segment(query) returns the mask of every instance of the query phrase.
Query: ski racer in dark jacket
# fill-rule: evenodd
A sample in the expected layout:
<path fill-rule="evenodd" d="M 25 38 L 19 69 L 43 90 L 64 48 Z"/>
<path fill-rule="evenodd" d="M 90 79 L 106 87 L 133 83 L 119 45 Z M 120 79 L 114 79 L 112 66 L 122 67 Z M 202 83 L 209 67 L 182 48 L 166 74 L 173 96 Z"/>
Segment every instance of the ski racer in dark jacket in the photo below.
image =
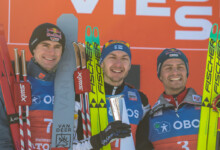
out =
<path fill-rule="evenodd" d="M 152 108 L 146 115 L 139 125 L 136 133 L 137 137 L 137 144 L 136 149 L 139 150 L 145 149 L 146 150 L 160 150 L 185 149 L 196 150 L 197 148 L 198 133 L 200 118 L 201 101 L 201 97 L 191 88 L 186 88 L 186 84 L 189 72 L 188 64 L 188 60 L 186 56 L 178 49 L 173 48 L 171 49 L 166 49 L 158 56 L 157 63 L 157 71 L 158 77 L 163 84 L 165 90 L 160 96 L 158 100 Z"/>
<path fill-rule="evenodd" d="M 32 104 L 30 107 L 31 139 L 32 143 L 32 149 L 43 150 L 49 150 L 51 141 L 53 113 L 54 95 L 54 81 L 56 69 L 57 65 L 61 58 L 65 45 L 65 37 L 62 31 L 55 25 L 49 23 L 45 23 L 38 26 L 33 32 L 30 39 L 29 44 L 29 48 L 33 56 L 31 60 L 28 65 L 28 79 L 31 84 L 32 100 Z M 73 149 L 100 149 L 103 145 L 107 145 L 111 140 L 118 138 L 123 138 L 131 135 L 131 127 L 127 124 L 120 121 L 114 121 L 107 126 L 105 130 L 100 132 L 99 134 L 95 135 L 90 138 L 80 141 L 76 138 L 73 144 Z M 0 149 L 9 150 L 14 149 L 10 133 L 9 124 L 6 113 L 4 103 L 3 97 L 1 94 L 0 112 Z M 76 102 L 75 104 L 76 110 L 76 114 L 79 109 L 79 102 Z"/>
<path fill-rule="evenodd" d="M 123 41 L 113 40 L 108 41 L 103 47 L 101 56 L 100 60 L 100 64 L 103 71 L 105 86 L 105 92 L 107 99 L 106 99 L 108 115 L 108 122 L 113 122 L 114 121 L 108 97 L 115 95 L 124 95 L 120 100 L 122 103 L 120 110 L 122 123 L 123 122 L 131 125 L 131 129 L 132 133 L 130 137 L 127 137 L 123 139 L 117 140 L 111 143 L 111 149 L 114 150 L 116 149 L 121 150 L 131 150 L 135 149 L 135 137 L 137 125 L 144 115 L 150 108 L 146 95 L 134 88 L 125 83 L 124 81 L 130 69 L 131 65 L 131 54 L 129 44 Z"/>

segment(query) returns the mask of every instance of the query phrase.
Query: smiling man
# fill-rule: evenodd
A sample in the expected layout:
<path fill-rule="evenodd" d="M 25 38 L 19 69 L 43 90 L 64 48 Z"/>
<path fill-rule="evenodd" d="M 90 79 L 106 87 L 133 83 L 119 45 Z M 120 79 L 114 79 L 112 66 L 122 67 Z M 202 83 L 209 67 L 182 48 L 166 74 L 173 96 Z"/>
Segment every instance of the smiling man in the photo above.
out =
<path fill-rule="evenodd" d="M 142 120 L 138 126 L 137 137 L 137 150 L 143 150 L 141 149 L 150 150 L 162 150 L 160 149 L 167 150 L 188 149 L 197 150 L 197 138 L 199 126 L 201 99 L 192 88 L 186 88 L 187 78 L 188 80 L 189 71 L 188 60 L 184 53 L 177 49 L 173 48 L 171 49 L 166 49 L 158 56 L 157 63 L 157 75 L 159 79 L 162 83 L 164 87 L 164 92 L 160 96 L 158 100 L 149 113 L 147 113 L 143 120 Z"/>
<path fill-rule="evenodd" d="M 131 55 L 130 48 L 129 44 L 123 41 L 113 40 L 107 42 L 103 47 L 101 56 L 100 60 L 100 64 L 103 71 L 104 78 L 105 84 L 105 91 L 106 97 L 123 94 L 123 98 L 119 100 L 122 101 L 121 110 L 127 110 L 121 112 L 122 118 L 122 122 L 123 122 L 131 125 L 132 135 L 126 139 L 122 139 L 111 143 L 111 149 L 114 150 L 116 149 L 125 150 L 135 149 L 135 136 L 137 125 L 144 115 L 146 111 L 150 108 L 147 97 L 141 92 L 125 83 L 124 80 L 128 74 L 131 67 Z M 111 122 L 114 120 L 112 115 L 109 101 L 107 100 L 108 121 Z M 128 141 L 130 142 L 123 142 Z"/>
<path fill-rule="evenodd" d="M 65 45 L 65 37 L 63 33 L 56 25 L 49 23 L 44 23 L 37 26 L 33 31 L 29 40 L 29 47 L 30 51 L 33 56 L 27 66 L 28 81 L 32 84 L 31 85 L 32 103 L 29 109 L 30 110 L 29 114 L 30 116 L 32 149 L 49 149 L 51 137 L 51 129 L 48 129 L 48 125 L 52 124 L 53 114 L 54 86 L 54 82 L 56 67 L 61 58 Z M 9 123 L 6 116 L 5 108 L 2 95 L 0 95 L 0 99 L 1 103 L 0 108 L 1 111 L 0 116 L 0 127 L 1 131 L 7 131 L 4 135 L 0 134 L 0 149 L 9 150 L 14 149 L 10 135 L 9 127 Z"/>
<path fill-rule="evenodd" d="M 65 49 L 65 38 L 64 34 L 59 27 L 53 24 L 49 23 L 43 23 L 36 27 L 32 33 L 29 42 L 29 47 L 30 51 L 33 56 L 27 66 L 28 81 L 32 84 L 31 85 L 32 103 L 29 109 L 30 110 L 29 115 L 31 127 L 30 126 L 31 134 L 32 149 L 39 150 L 50 150 L 52 131 L 53 112 L 54 98 L 54 82 L 56 71 L 57 66 Z M 116 121 L 109 123 L 105 130 L 89 138 L 81 140 L 76 136 L 73 142 L 73 149 L 89 150 L 90 149 L 99 149 L 103 146 L 107 144 L 114 139 L 123 138 L 130 136 L 131 131 L 131 127 L 127 124 L 120 121 Z M 6 111 L 2 94 L 0 90 L 0 150 L 14 150 L 11 134 L 10 135 L 9 122 Z M 76 99 L 75 104 L 75 110 L 80 110 L 80 103 Z M 80 122 L 77 116 L 74 121 L 79 123 L 79 131 L 80 129 Z M 72 133 L 76 135 L 76 129 Z M 25 137 L 26 140 L 26 134 Z"/>
<path fill-rule="evenodd" d="M 61 57 L 62 53 L 62 45 L 60 43 L 52 41 L 47 40 L 39 43 L 33 51 L 35 60 L 39 65 L 47 71 L 51 71 L 54 70 L 54 69 L 58 63 Z"/>

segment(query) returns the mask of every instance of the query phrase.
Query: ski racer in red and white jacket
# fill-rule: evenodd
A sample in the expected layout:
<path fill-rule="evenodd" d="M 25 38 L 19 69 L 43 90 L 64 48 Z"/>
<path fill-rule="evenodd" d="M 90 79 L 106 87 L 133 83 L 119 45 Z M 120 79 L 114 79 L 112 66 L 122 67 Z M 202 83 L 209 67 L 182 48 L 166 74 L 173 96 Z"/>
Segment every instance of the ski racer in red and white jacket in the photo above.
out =
<path fill-rule="evenodd" d="M 65 45 L 65 37 L 62 31 L 55 25 L 49 23 L 45 23 L 40 25 L 34 30 L 30 39 L 29 46 L 31 52 L 33 56 L 31 60 L 28 65 L 28 79 L 31 84 L 32 100 L 32 104 L 30 107 L 31 139 L 33 149 L 40 150 L 49 150 L 51 141 L 52 129 L 53 112 L 54 96 L 54 82 L 56 67 L 61 58 Z M 114 121 L 107 126 L 105 130 L 96 135 L 84 140 L 80 140 L 76 137 L 73 143 L 73 149 L 79 149 L 83 150 L 94 149 L 99 149 L 113 140 L 119 138 L 124 138 L 130 136 L 131 132 L 131 127 L 127 124 L 120 121 Z M 14 150 L 13 145 L 9 127 L 9 121 L 6 114 L 4 103 L 4 99 L 1 94 L 0 112 L 1 110 L 0 119 L 0 132 L 3 134 L 0 134 L 0 149 L 9 150 Z M 75 102 L 75 108 L 76 106 L 75 112 L 77 115 L 79 108 L 79 102 Z M 76 123 L 78 118 L 77 117 L 75 121 Z M 77 128 L 76 126 L 75 131 L 76 132 Z M 76 135 L 76 133 L 72 134 Z"/>
<path fill-rule="evenodd" d="M 201 97 L 191 88 L 186 89 L 176 96 L 175 97 L 162 93 L 157 102 L 153 107 L 146 118 L 142 122 L 142 129 L 146 129 L 141 131 L 143 133 L 137 133 L 137 149 L 153 149 L 157 150 L 162 149 L 166 150 L 175 149 L 189 149 L 196 150 L 197 148 L 198 133 L 199 127 L 200 113 L 201 101 Z M 175 106 L 175 101 L 179 101 L 178 107 Z M 138 127 L 140 129 L 140 123 Z"/>
<path fill-rule="evenodd" d="M 136 135 L 137 141 L 136 149 L 139 150 L 145 149 L 150 150 L 161 150 L 159 149 L 168 150 L 186 150 L 184 149 L 196 150 L 197 146 L 198 134 L 200 118 L 201 100 L 201 96 L 197 95 L 195 91 L 191 88 L 186 88 L 186 84 L 189 72 L 188 65 L 188 60 L 183 52 L 177 49 L 171 48 L 173 49 L 166 49 L 158 56 L 157 63 L 157 73 L 158 77 L 163 84 L 165 90 L 153 107 L 146 115 L 139 125 L 137 131 Z"/>

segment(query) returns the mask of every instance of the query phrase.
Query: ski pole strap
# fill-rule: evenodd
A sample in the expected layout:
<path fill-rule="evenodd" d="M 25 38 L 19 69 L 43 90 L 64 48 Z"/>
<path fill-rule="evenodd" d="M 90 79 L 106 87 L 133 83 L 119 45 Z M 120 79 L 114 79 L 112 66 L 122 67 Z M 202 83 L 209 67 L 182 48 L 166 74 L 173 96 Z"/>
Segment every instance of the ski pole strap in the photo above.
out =
<path fill-rule="evenodd" d="M 88 69 L 82 69 L 80 70 L 76 70 L 74 73 L 74 79 L 75 83 L 74 81 L 75 90 L 76 94 L 82 94 L 86 92 L 90 92 L 91 91 L 90 80 L 90 73 Z"/>
<path fill-rule="evenodd" d="M 18 113 L 13 114 L 7 115 L 7 116 L 9 123 L 10 124 L 14 124 L 19 123 L 19 120 Z M 22 119 L 23 117 L 23 122 L 26 122 L 26 115 L 25 111 L 22 115 L 23 116 Z"/>
<path fill-rule="evenodd" d="M 15 104 L 16 106 L 20 105 L 22 106 L 26 106 L 26 105 L 30 106 L 32 102 L 31 97 L 31 86 L 29 82 L 15 82 L 14 85 L 14 90 Z"/>

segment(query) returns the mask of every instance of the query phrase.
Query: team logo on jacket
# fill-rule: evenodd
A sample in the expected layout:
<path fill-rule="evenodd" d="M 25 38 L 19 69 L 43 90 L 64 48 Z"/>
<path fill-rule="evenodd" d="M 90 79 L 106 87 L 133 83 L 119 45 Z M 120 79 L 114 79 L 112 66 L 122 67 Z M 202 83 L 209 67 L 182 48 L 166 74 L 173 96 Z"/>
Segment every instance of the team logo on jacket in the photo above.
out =
<path fill-rule="evenodd" d="M 128 92 L 128 96 L 129 100 L 137 101 L 137 96 L 135 92 L 129 91 Z"/>
<path fill-rule="evenodd" d="M 32 97 L 32 103 L 35 104 L 40 104 L 41 103 L 40 96 L 34 95 Z"/>
<path fill-rule="evenodd" d="M 154 129 L 158 132 L 156 133 L 161 134 L 166 133 L 171 131 L 171 126 L 169 122 L 163 121 L 161 122 L 155 122 L 154 125 Z"/>

